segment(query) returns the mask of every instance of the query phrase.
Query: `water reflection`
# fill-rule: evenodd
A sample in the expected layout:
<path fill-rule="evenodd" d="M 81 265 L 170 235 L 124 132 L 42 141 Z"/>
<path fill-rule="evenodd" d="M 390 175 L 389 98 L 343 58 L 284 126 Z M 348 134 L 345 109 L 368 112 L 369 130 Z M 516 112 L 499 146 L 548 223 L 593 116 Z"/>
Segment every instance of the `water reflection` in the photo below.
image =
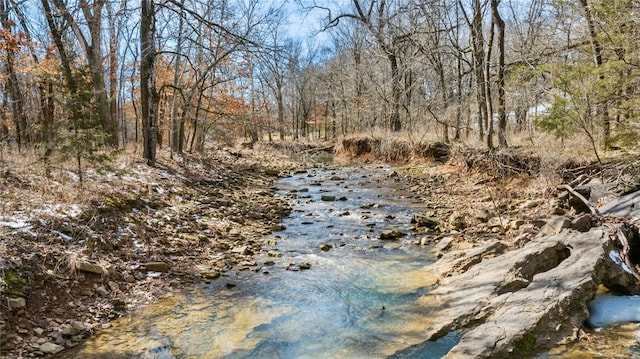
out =
<path fill-rule="evenodd" d="M 73 357 L 98 358 L 355 358 L 383 358 L 396 354 L 398 358 L 439 358 L 458 340 L 456 335 L 448 336 L 430 347 L 424 345 L 414 352 L 403 350 L 424 342 L 424 332 L 431 320 L 425 315 L 430 308 L 416 300 L 433 284 L 433 276 L 426 266 L 434 260 L 422 247 L 414 245 L 415 238 L 410 223 L 411 214 L 422 209 L 419 202 L 397 188 L 382 170 L 340 169 L 331 171 L 319 170 L 285 179 L 280 184 L 280 195 L 297 197 L 293 214 L 283 222 L 287 229 L 275 235 L 277 243 L 272 249 L 283 254 L 273 266 L 263 268 L 265 276 L 241 272 L 165 300 L 130 317 L 116 322 L 113 328 L 101 332 L 73 353 Z M 401 241 L 380 241 L 377 235 L 382 231 L 392 227 L 409 235 Z M 311 263 L 311 271 L 286 271 L 290 263 Z M 323 251 L 318 248 L 321 243 L 333 245 L 331 250 Z M 265 255 L 256 259 L 260 264 L 274 259 Z M 236 286 L 228 289 L 224 284 L 231 280 Z"/>

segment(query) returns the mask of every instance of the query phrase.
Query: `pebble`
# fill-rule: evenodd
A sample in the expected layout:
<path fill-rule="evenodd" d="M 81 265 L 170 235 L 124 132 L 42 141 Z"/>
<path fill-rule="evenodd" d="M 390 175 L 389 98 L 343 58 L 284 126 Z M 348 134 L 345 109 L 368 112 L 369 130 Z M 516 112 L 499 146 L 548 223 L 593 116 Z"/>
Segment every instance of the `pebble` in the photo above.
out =
<path fill-rule="evenodd" d="M 45 330 L 39 327 L 37 327 L 33 329 L 34 333 L 39 336 L 43 335 L 44 331 Z"/>
<path fill-rule="evenodd" d="M 319 248 L 320 250 L 325 251 L 329 251 L 333 246 L 329 244 L 324 243 L 319 246 Z"/>
<path fill-rule="evenodd" d="M 100 286 L 95 289 L 97 294 L 104 296 L 108 296 L 109 293 L 107 289 L 103 286 Z"/>
<path fill-rule="evenodd" d="M 118 292 L 120 290 L 119 286 L 116 282 L 110 281 L 108 283 L 109 288 L 114 292 Z"/>
<path fill-rule="evenodd" d="M 14 297 L 16 298 L 8 298 L 7 301 L 8 306 L 10 310 L 16 310 L 22 308 L 26 306 L 26 301 L 24 298 L 18 297 Z"/>
<path fill-rule="evenodd" d="M 54 354 L 58 353 L 64 349 L 64 347 L 50 342 L 46 342 L 39 346 L 39 350 L 44 353 L 47 354 Z"/>
<path fill-rule="evenodd" d="M 83 323 L 74 320 L 74 321 L 71 322 L 71 327 L 78 331 L 83 331 L 87 328 L 86 327 Z"/>

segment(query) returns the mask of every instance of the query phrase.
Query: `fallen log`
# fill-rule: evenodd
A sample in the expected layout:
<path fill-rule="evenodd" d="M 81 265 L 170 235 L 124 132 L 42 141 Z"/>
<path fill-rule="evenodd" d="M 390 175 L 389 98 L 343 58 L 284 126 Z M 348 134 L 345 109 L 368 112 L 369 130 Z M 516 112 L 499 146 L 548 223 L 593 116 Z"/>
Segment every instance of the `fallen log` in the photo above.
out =
<path fill-rule="evenodd" d="M 477 255 L 452 254 L 440 260 L 459 262 L 460 258 L 473 258 L 471 267 L 464 259 L 465 265 L 440 263 L 435 268 L 466 269 L 465 273 L 449 275 L 439 272 L 440 285 L 421 299 L 422 304 L 437 303 L 428 315 L 436 319 L 426 331 L 426 340 L 435 340 L 455 330 L 462 330 L 460 341 L 447 354 L 446 358 L 488 358 L 519 357 L 543 348 L 549 347 L 581 326 L 588 316 L 587 303 L 595 297 L 599 284 L 618 289 L 623 288 L 630 293 L 640 293 L 640 287 L 634 275 L 614 260 L 614 254 L 620 255 L 614 241 L 610 241 L 610 228 L 600 227 L 587 232 L 564 231 L 556 235 L 537 238 L 523 247 L 489 259 L 484 258 L 477 264 Z"/>

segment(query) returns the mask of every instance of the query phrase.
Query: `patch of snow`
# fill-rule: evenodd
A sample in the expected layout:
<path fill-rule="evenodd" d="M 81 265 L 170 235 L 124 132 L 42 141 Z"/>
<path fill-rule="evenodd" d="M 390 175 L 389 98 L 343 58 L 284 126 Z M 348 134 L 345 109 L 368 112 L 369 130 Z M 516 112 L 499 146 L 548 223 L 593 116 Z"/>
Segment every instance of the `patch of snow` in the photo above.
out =
<path fill-rule="evenodd" d="M 28 216 L 21 214 L 17 214 L 9 217 L 4 217 L 0 218 L 0 227 L 7 227 L 15 230 L 26 231 L 30 230 L 31 226 L 29 223 L 30 219 Z"/>
<path fill-rule="evenodd" d="M 640 296 L 624 296 L 600 295 L 588 304 L 590 315 L 587 322 L 592 328 L 599 328 L 611 326 L 617 324 L 636 322 L 640 322 Z"/>
<path fill-rule="evenodd" d="M 67 176 L 73 180 L 73 181 L 78 182 L 80 180 L 78 175 L 75 173 L 70 171 L 66 171 Z"/>
<path fill-rule="evenodd" d="M 618 252 L 614 250 L 609 251 L 609 256 L 613 262 L 620 266 L 622 269 L 628 273 L 633 274 L 631 270 L 623 260 Z"/>
<path fill-rule="evenodd" d="M 53 217 L 69 217 L 74 218 L 80 215 L 82 211 L 79 205 L 75 204 L 68 205 L 60 204 L 45 204 L 41 210 L 35 211 L 39 214 L 46 215 Z"/>
<path fill-rule="evenodd" d="M 63 233 L 59 231 L 54 231 L 57 235 L 66 241 L 72 241 L 73 239 L 72 237 Z"/>

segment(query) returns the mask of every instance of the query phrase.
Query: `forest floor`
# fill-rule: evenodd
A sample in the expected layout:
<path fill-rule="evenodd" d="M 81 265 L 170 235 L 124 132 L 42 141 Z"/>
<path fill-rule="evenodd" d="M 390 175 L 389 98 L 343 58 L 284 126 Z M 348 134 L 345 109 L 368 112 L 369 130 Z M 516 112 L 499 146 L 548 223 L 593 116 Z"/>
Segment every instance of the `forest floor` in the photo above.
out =
<path fill-rule="evenodd" d="M 98 329 L 108 327 L 111 320 L 194 282 L 215 280 L 230 270 L 247 270 L 253 267 L 252 254 L 260 251 L 262 238 L 280 225 L 280 219 L 290 211 L 287 204 L 274 196 L 270 188 L 277 176 L 293 170 L 299 166 L 277 152 L 267 149 L 253 151 L 221 149 L 208 154 L 206 158 L 184 157 L 179 160 L 159 160 L 156 169 L 134 160 L 114 162 L 115 169 L 100 172 L 88 170 L 83 183 L 79 183 L 76 173 L 60 169 L 48 177 L 30 166 L 6 165 L 0 176 L 0 357 L 22 357 L 45 356 L 80 343 Z"/>
<path fill-rule="evenodd" d="M 32 169 L 16 170 L 7 164 L 0 175 L 0 354 L 9 358 L 46 356 L 82 342 L 95 331 L 110 326 L 109 321 L 199 281 L 212 281 L 232 270 L 254 270 L 253 254 L 260 252 L 265 235 L 280 228 L 280 220 L 291 210 L 284 201 L 274 196 L 273 183 L 278 177 L 311 165 L 295 162 L 272 146 L 253 149 L 222 149 L 211 152 L 204 159 L 186 156 L 178 160 L 161 160 L 155 169 L 135 160 L 122 161 L 109 171 L 88 171 L 82 184 L 72 172 L 60 170 L 48 178 Z M 425 215 L 436 218 L 440 224 L 433 236 L 426 237 L 422 244 L 460 248 L 490 237 L 505 239 L 515 248 L 523 245 L 541 230 L 536 221 L 554 215 L 565 215 L 572 221 L 579 216 L 556 187 L 561 183 L 590 181 L 597 169 L 593 163 L 566 163 L 546 173 L 534 157 L 514 151 L 496 155 L 481 151 L 455 150 L 444 161 L 438 150 L 438 162 L 423 158 L 397 165 L 395 173 L 408 181 L 411 191 L 427 199 Z M 338 163 L 360 164 L 380 160 L 364 154 L 353 156 L 343 150 Z M 289 152 L 306 153 L 308 147 L 288 148 Z M 636 165 L 625 167 L 630 176 L 635 174 Z"/>

